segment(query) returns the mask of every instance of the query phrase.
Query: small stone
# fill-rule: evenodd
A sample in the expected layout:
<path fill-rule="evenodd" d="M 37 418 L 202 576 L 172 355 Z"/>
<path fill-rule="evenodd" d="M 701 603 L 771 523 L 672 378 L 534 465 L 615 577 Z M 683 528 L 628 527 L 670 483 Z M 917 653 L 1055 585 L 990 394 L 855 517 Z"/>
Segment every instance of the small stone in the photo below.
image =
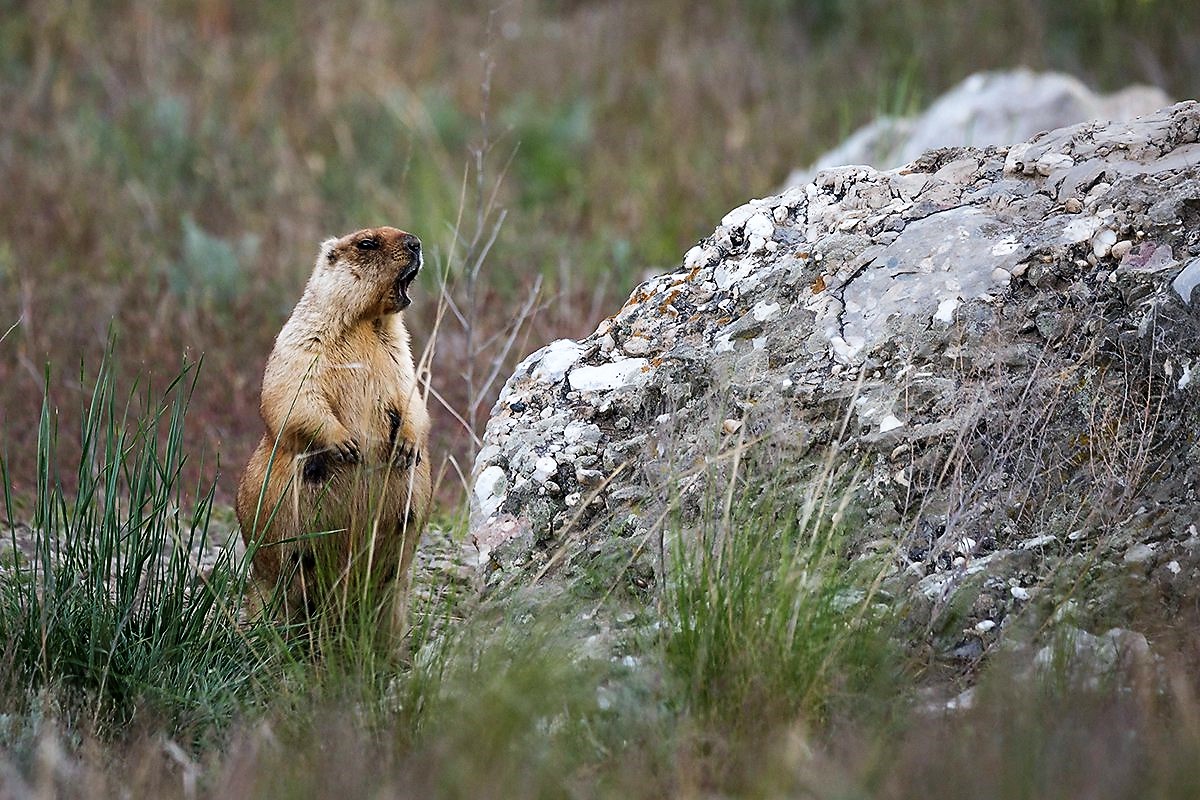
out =
<path fill-rule="evenodd" d="M 723 432 L 728 435 L 731 435 L 737 432 L 742 426 L 742 421 L 740 420 L 730 418 L 723 421 L 722 428 Z"/>
<path fill-rule="evenodd" d="M 1030 594 L 1027 589 L 1019 586 L 1014 586 L 1010 588 L 1010 594 L 1015 600 L 1022 601 L 1026 601 L 1030 599 Z"/>
<path fill-rule="evenodd" d="M 1083 208 L 1082 202 L 1078 198 L 1070 197 L 1064 203 L 1064 209 L 1067 213 L 1076 214 L 1081 212 Z"/>
<path fill-rule="evenodd" d="M 996 622 L 988 618 L 977 623 L 974 627 L 975 631 L 982 634 L 990 631 L 996 627 Z"/>
<path fill-rule="evenodd" d="M 557 472 L 558 468 L 558 464 L 556 460 L 547 456 L 545 456 L 537 459 L 534 465 L 534 471 L 532 476 L 532 480 L 537 483 L 543 483 L 547 481 L 549 477 Z"/>
<path fill-rule="evenodd" d="M 745 232 L 748 237 L 761 237 L 764 241 L 771 238 L 774 232 L 775 227 L 771 219 L 765 214 L 760 212 L 753 215 L 747 222 L 745 226 Z"/>
<path fill-rule="evenodd" d="M 1117 239 L 1116 233 L 1112 230 L 1108 228 L 1101 228 L 1091 239 L 1093 253 L 1096 258 L 1105 258 L 1110 254 L 1111 250 Z"/>
<path fill-rule="evenodd" d="M 1096 204 L 1102 196 L 1106 194 L 1111 187 L 1109 183 L 1103 181 L 1094 185 L 1088 192 L 1084 199 L 1085 205 L 1092 206 Z"/>
<path fill-rule="evenodd" d="M 945 703 L 945 709 L 948 711 L 963 711 L 972 709 L 975 704 L 975 695 L 976 691 L 974 687 L 970 687 Z"/>
<path fill-rule="evenodd" d="M 564 374 L 578 361 L 583 349 L 580 344 L 571 340 L 559 339 L 542 349 L 538 366 L 532 371 L 532 376 L 541 382 L 548 384 L 556 383 L 561 380 Z"/>
<path fill-rule="evenodd" d="M 887 414 L 881 421 L 879 427 L 879 432 L 884 433 L 903 427 L 905 423 L 893 414 Z"/>
<path fill-rule="evenodd" d="M 1048 176 L 1056 170 L 1068 168 L 1073 165 L 1073 160 L 1070 156 L 1060 153 L 1048 153 L 1040 157 L 1036 163 L 1036 169 L 1038 173 L 1043 176 Z"/>
<path fill-rule="evenodd" d="M 626 354 L 633 356 L 639 356 L 647 354 L 651 348 L 651 343 L 648 339 L 638 336 L 631 336 L 623 343 L 622 348 Z"/>
<path fill-rule="evenodd" d="M 1124 258 L 1131 251 L 1133 244 L 1130 240 L 1121 240 L 1113 244 L 1110 251 L 1111 256 L 1118 261 Z"/>
<path fill-rule="evenodd" d="M 1153 556 L 1155 551 L 1152 545 L 1144 543 L 1137 543 L 1128 549 L 1123 556 L 1123 561 L 1127 564 L 1140 564 L 1150 560 Z"/>
<path fill-rule="evenodd" d="M 577 468 L 575 473 L 576 481 L 582 486 L 594 486 L 602 483 L 604 477 L 602 472 L 593 469 Z"/>
<path fill-rule="evenodd" d="M 685 255 L 683 262 L 685 268 L 690 270 L 699 268 L 707 264 L 710 259 L 710 254 L 708 250 L 698 245 L 691 248 Z"/>
<path fill-rule="evenodd" d="M 597 425 L 578 420 L 573 420 L 566 425 L 563 430 L 563 438 L 566 443 L 571 444 L 577 443 L 594 444 L 600 441 L 602 434 Z"/>
<path fill-rule="evenodd" d="M 475 481 L 474 492 L 482 514 L 486 517 L 494 514 L 504 500 L 507 481 L 507 475 L 501 467 L 492 465 L 488 467 L 479 474 Z"/>
<path fill-rule="evenodd" d="M 734 209 L 728 213 L 722 218 L 721 223 L 722 227 L 729 228 L 736 228 L 741 226 L 757 212 L 757 208 L 751 203 L 747 203 Z"/>

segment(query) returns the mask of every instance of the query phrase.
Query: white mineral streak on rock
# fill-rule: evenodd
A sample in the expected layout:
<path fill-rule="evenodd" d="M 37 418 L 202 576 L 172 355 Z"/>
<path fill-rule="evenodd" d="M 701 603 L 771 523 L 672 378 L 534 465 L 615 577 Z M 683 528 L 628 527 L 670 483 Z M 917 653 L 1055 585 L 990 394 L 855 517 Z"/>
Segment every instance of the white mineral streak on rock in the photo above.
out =
<path fill-rule="evenodd" d="M 745 224 L 759 209 L 752 203 L 748 203 L 732 210 L 725 215 L 721 221 L 721 225 L 727 228 L 736 228 Z"/>
<path fill-rule="evenodd" d="M 722 262 L 714 271 L 714 280 L 719 289 L 728 289 L 748 278 L 755 271 L 756 265 L 754 260 L 747 258 L 729 262 Z"/>
<path fill-rule="evenodd" d="M 1102 220 L 1097 217 L 1090 216 L 1079 216 L 1072 219 L 1064 226 L 1059 241 L 1064 244 L 1073 244 L 1083 242 L 1091 239 L 1102 225 Z"/>
<path fill-rule="evenodd" d="M 559 382 L 570 368 L 576 363 L 583 349 L 579 343 L 566 339 L 560 339 L 543 348 L 539 365 L 532 371 L 532 377 L 544 383 L 551 384 Z"/>
<path fill-rule="evenodd" d="M 1200 283 L 1200 258 L 1194 258 L 1188 263 L 1172 282 L 1172 287 L 1182 300 L 1191 304 L 1193 291 Z"/>
<path fill-rule="evenodd" d="M 638 384 L 647 379 L 648 369 L 648 360 L 643 358 L 631 358 L 620 361 L 594 366 L 582 366 L 570 371 L 568 381 L 572 389 L 579 391 L 608 391 Z"/>
<path fill-rule="evenodd" d="M 953 322 L 955 310 L 961 305 L 961 299 L 956 296 L 946 298 L 939 302 L 938 307 L 934 315 L 934 320 L 948 324 Z"/>
<path fill-rule="evenodd" d="M 752 308 L 752 315 L 755 320 L 761 322 L 769 320 L 777 316 L 781 310 L 780 303 L 774 302 L 761 301 Z"/>
<path fill-rule="evenodd" d="M 507 480 L 505 472 L 501 467 L 493 465 L 486 468 L 478 476 L 475 482 L 474 491 L 481 515 L 487 517 L 495 513 L 503 502 Z"/>

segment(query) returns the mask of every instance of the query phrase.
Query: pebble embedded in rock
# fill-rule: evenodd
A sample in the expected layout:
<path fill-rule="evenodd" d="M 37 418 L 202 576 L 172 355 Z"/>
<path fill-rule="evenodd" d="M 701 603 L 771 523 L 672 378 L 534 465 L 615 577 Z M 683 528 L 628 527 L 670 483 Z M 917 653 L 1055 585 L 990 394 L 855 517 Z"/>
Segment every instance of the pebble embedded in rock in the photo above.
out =
<path fill-rule="evenodd" d="M 647 339 L 640 336 L 631 336 L 622 344 L 622 348 L 626 354 L 633 356 L 643 356 L 650 352 L 653 344 Z"/>
<path fill-rule="evenodd" d="M 537 483 L 544 483 L 548 480 L 550 476 L 556 473 L 558 469 L 558 464 L 555 459 L 548 457 L 541 457 L 535 462 L 534 471 L 532 476 L 532 480 Z"/>

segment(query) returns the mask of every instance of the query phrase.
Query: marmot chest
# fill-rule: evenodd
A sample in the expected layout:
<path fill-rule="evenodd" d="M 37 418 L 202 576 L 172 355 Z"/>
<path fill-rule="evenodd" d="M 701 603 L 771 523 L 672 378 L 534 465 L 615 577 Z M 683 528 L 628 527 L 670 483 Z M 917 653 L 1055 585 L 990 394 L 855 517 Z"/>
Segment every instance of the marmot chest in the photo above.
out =
<path fill-rule="evenodd" d="M 396 413 L 404 413 L 404 399 L 410 392 L 412 380 L 410 371 L 403 368 L 398 354 L 377 343 L 372 348 L 356 347 L 336 358 L 331 359 L 327 369 L 325 387 L 331 409 L 345 427 L 369 441 L 381 441 L 386 439 Z"/>

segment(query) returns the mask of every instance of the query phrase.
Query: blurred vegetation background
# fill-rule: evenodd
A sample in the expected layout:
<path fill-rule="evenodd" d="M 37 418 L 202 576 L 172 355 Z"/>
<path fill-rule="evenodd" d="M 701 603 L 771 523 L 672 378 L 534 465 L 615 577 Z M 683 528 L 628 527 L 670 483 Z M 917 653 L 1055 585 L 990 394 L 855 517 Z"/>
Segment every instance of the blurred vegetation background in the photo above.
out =
<path fill-rule="evenodd" d="M 646 273 L 668 268 L 731 207 L 771 192 L 787 175 L 878 114 L 912 112 L 973 71 L 1020 66 L 1064 70 L 1105 91 L 1136 82 L 1156 83 L 1177 99 L 1200 96 L 1200 5 L 1186 0 L 712 0 L 655 0 L 327 2 L 0 0 L 0 395 L 4 456 L 18 490 L 32 482 L 38 414 L 51 361 L 66 441 L 82 394 L 76 366 L 98 363 L 111 327 L 117 333 L 121 378 L 174 376 L 183 357 L 205 357 L 192 407 L 193 465 L 221 463 L 220 489 L 226 496 L 259 432 L 258 381 L 274 336 L 300 294 L 320 239 L 370 225 L 393 224 L 420 234 L 429 257 L 409 319 L 418 351 L 430 341 L 442 288 L 455 307 L 441 319 L 432 371 L 438 397 L 438 452 L 451 457 L 443 500 L 462 490 L 452 467 L 467 471 L 473 442 L 512 362 L 551 338 L 587 334 Z M 540 278 L 539 301 L 520 312 Z"/>

